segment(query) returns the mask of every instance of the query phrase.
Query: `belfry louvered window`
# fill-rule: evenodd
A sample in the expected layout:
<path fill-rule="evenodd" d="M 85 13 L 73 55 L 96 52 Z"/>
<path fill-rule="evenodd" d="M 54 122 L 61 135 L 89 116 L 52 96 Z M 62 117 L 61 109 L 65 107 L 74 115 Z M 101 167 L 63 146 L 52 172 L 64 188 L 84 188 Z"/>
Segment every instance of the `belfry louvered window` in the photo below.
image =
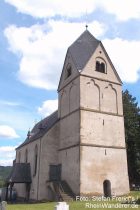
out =
<path fill-rule="evenodd" d="M 97 71 L 103 73 L 107 73 L 107 65 L 104 59 L 100 57 L 97 57 L 95 63 L 95 71 Z"/>

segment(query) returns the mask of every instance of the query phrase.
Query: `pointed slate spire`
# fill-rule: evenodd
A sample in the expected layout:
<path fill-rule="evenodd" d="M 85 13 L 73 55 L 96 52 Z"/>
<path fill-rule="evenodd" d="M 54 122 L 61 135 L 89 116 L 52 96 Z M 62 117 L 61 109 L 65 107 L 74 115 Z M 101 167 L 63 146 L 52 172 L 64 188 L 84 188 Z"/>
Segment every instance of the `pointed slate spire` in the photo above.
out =
<path fill-rule="evenodd" d="M 99 40 L 98 40 L 86 29 L 81 35 L 68 49 L 72 56 L 76 66 L 78 70 L 82 70 L 90 58 L 93 54 L 100 42 Z"/>

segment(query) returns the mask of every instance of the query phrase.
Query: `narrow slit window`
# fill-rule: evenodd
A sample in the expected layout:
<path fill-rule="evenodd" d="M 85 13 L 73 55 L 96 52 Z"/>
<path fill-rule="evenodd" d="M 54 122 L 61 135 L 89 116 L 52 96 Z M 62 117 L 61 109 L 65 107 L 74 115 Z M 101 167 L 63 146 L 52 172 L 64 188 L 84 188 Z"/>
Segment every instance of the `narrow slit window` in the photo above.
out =
<path fill-rule="evenodd" d="M 34 161 L 34 176 L 35 176 L 37 172 L 37 168 L 38 156 L 38 149 L 36 144 L 35 148 Z"/>

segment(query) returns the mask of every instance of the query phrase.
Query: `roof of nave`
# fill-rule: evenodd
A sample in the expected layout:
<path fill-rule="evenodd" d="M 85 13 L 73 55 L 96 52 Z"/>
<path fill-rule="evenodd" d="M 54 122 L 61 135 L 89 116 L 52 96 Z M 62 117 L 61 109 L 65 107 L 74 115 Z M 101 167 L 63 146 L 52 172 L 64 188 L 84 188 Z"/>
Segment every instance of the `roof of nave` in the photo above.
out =
<path fill-rule="evenodd" d="M 59 120 L 58 115 L 58 111 L 56 111 L 50 115 L 42 120 L 36 124 L 30 132 L 28 132 L 28 135 L 26 139 L 17 149 L 22 147 L 31 142 L 35 141 L 35 140 L 40 138 L 46 134 L 49 130 L 51 128 L 52 128 L 55 123 Z"/>
<path fill-rule="evenodd" d="M 68 49 L 68 50 L 71 54 L 73 58 L 75 63 L 78 70 L 82 70 L 87 63 L 88 61 L 95 51 L 100 42 L 100 41 L 95 38 L 88 30 L 85 30 L 81 35 Z"/>

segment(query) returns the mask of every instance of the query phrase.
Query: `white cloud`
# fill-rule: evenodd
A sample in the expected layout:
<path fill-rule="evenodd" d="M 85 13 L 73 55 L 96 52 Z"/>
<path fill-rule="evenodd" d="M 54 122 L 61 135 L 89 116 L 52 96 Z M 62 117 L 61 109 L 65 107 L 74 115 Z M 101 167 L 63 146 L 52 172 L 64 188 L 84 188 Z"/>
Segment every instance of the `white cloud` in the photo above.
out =
<path fill-rule="evenodd" d="M 87 9 L 87 13 L 90 13 L 94 11 L 98 8 L 101 8 L 107 12 L 113 14 L 117 17 L 118 20 L 127 20 L 131 18 L 140 18 L 140 1 L 138 0 L 85 0 L 80 0 L 72 1 L 74 0 L 69 1 L 63 0 L 42 0 L 38 1 L 32 0 L 21 1 L 17 0 L 5 0 L 5 2 L 7 2 L 16 7 L 19 12 L 23 13 L 28 14 L 34 17 L 41 18 L 52 17 L 56 15 L 59 15 L 67 17 L 80 17 L 85 14 Z"/>
<path fill-rule="evenodd" d="M 27 132 L 27 131 L 34 123 L 34 119 L 38 117 L 36 116 L 35 115 L 35 114 L 30 111 L 24 111 L 24 113 L 22 109 L 22 111 L 15 110 L 13 109 L 12 111 L 5 109 L 2 107 L 2 110 L 0 110 L 0 121 L 1 125 L 7 125 L 11 127 L 13 127 L 17 130 L 24 132 L 22 131 Z"/>
<path fill-rule="evenodd" d="M 62 69 L 63 64 L 66 51 L 68 46 L 74 42 L 77 38 L 83 31 L 84 27 L 84 23 L 72 23 L 60 21 L 56 21 L 50 20 L 48 24 L 40 25 L 36 24 L 29 28 L 23 27 L 17 27 L 13 25 L 8 27 L 5 31 L 5 35 L 7 38 L 10 46 L 10 50 L 20 56 L 20 68 L 18 74 L 19 79 L 24 83 L 31 86 L 39 88 L 52 89 L 56 89 Z M 96 21 L 89 23 L 90 32 L 94 32 L 95 37 L 96 36 L 104 35 L 103 34 L 107 28 L 103 25 Z"/>
<path fill-rule="evenodd" d="M 44 117 L 48 116 L 49 115 L 54 112 L 54 111 L 58 109 L 58 100 L 46 100 L 48 101 L 44 101 L 41 107 L 38 108 L 38 113 L 42 115 Z"/>
<path fill-rule="evenodd" d="M 9 166 L 13 164 L 13 160 L 15 159 L 15 152 L 16 154 L 15 150 L 16 146 L 1 146 L 0 149 L 0 165 L 5 166 Z"/>
<path fill-rule="evenodd" d="M 42 0 L 38 1 L 32 0 L 21 1 L 17 0 L 5 0 L 5 2 L 7 2 L 15 6 L 19 12 L 20 12 L 31 15 L 31 16 L 40 18 L 51 17 L 58 15 L 70 17 L 78 17 L 85 14 L 86 9 L 84 8 L 87 8 L 88 12 L 92 12 L 92 10 L 94 10 L 95 5 L 93 1 L 94 0 L 78 0 L 74 1 L 58 0 Z"/>
<path fill-rule="evenodd" d="M 0 149 L 0 154 L 3 153 L 8 153 L 6 152 L 10 153 L 8 152 L 14 152 L 16 147 L 14 146 L 1 146 Z"/>
<path fill-rule="evenodd" d="M 116 38 L 111 40 L 107 39 L 103 40 L 103 43 L 114 65 L 117 71 L 121 78 L 124 82 L 128 82 L 132 83 L 137 81 L 140 77 L 140 64 L 139 59 L 140 45 L 140 41 L 131 41 L 125 40 L 118 38 Z"/>
<path fill-rule="evenodd" d="M 0 105 L 10 106 L 13 107 L 20 106 L 22 104 L 15 102 L 3 100 L 0 100 Z"/>
<path fill-rule="evenodd" d="M 84 24 L 80 23 L 71 23 L 59 21 L 54 21 L 50 20 L 48 24 L 40 25 L 35 25 L 29 28 L 23 27 L 10 26 L 5 30 L 5 34 L 9 41 L 10 49 L 13 53 L 17 53 L 20 57 L 20 68 L 18 72 L 19 79 L 24 83 L 31 86 L 39 88 L 49 89 L 56 89 L 60 76 L 67 48 L 82 33 Z M 139 62 L 140 42 L 134 40 L 132 41 L 124 40 L 120 38 L 111 39 L 113 40 L 108 39 L 102 40 L 105 46 L 117 71 L 124 82 L 136 82 L 139 78 L 139 72 L 140 66 Z M 105 26 L 94 20 L 89 26 L 90 31 L 94 34 L 95 38 L 97 36 L 103 35 L 106 30 Z"/>
<path fill-rule="evenodd" d="M 49 21 L 48 24 L 40 25 L 35 25 L 29 28 L 23 27 L 18 28 L 15 26 L 10 26 L 5 30 L 5 34 L 8 39 L 11 51 L 20 55 L 20 68 L 18 74 L 20 80 L 24 83 L 31 86 L 39 88 L 50 89 L 56 89 L 62 69 L 63 64 L 66 51 L 68 46 L 82 33 L 83 29 L 83 24 L 79 23 L 71 23 L 59 21 Z M 138 41 L 129 41 L 118 38 L 111 40 L 110 39 L 102 40 L 121 78 L 125 82 L 136 82 L 139 78 L 138 74 L 140 66 L 139 62 L 140 42 Z M 107 27 L 95 21 L 89 25 L 90 31 L 96 36 L 103 35 Z M 50 29 L 47 33 L 45 30 L 49 28 Z"/>
<path fill-rule="evenodd" d="M 111 14 L 114 14 L 117 18 L 118 20 L 122 21 L 126 21 L 130 19 L 140 19 L 140 1 L 138 0 L 107 0 L 108 1 L 102 0 L 99 1 L 97 0 L 98 2 L 98 6 L 101 7 L 107 12 Z"/>
<path fill-rule="evenodd" d="M 5 125 L 0 125 L 0 137 L 3 138 L 19 138 L 19 137 L 14 129 L 9 126 Z"/>

